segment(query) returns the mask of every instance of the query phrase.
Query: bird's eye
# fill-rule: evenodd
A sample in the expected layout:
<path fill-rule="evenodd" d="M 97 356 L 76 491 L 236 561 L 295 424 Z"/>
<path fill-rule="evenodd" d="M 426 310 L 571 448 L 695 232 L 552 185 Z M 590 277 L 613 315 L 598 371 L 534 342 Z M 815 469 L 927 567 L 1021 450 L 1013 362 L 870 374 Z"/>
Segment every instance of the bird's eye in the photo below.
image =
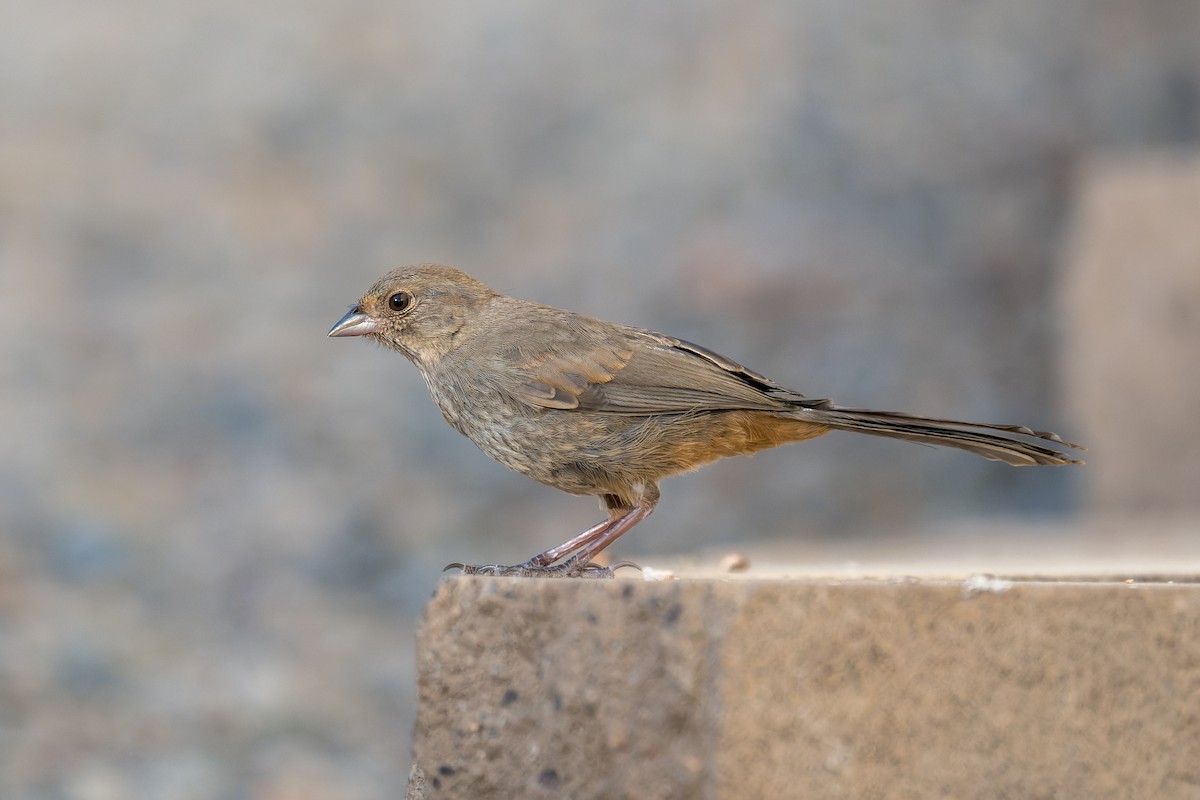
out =
<path fill-rule="evenodd" d="M 402 312 L 409 308 L 413 299 L 412 293 L 402 291 L 391 295 L 388 299 L 388 308 L 394 312 Z"/>

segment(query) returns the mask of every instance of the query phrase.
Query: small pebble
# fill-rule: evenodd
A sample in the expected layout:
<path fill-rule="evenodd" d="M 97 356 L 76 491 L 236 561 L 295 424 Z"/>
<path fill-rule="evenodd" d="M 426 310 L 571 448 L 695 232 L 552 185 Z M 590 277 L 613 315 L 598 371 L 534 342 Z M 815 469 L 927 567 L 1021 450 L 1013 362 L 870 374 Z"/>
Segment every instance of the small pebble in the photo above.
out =
<path fill-rule="evenodd" d="M 748 570 L 750 566 L 749 558 L 745 554 L 735 552 L 727 554 L 721 559 L 720 566 L 723 572 L 742 572 Z"/>
<path fill-rule="evenodd" d="M 664 569 L 658 569 L 650 567 L 642 567 L 642 578 L 647 581 L 660 581 L 675 580 L 676 576 L 672 571 Z"/>

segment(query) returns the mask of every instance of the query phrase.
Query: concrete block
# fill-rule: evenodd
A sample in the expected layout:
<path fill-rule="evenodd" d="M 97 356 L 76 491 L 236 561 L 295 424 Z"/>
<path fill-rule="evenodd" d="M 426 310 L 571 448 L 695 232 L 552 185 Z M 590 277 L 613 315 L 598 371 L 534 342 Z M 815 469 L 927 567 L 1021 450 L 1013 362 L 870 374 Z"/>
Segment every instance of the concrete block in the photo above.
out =
<path fill-rule="evenodd" d="M 573 581 L 459 577 L 443 581 L 427 609 L 419 638 L 419 704 L 411 797 L 732 798 L 1010 797 L 1015 798 L 1200 797 L 1200 584 L 912 580 L 736 579 Z"/>

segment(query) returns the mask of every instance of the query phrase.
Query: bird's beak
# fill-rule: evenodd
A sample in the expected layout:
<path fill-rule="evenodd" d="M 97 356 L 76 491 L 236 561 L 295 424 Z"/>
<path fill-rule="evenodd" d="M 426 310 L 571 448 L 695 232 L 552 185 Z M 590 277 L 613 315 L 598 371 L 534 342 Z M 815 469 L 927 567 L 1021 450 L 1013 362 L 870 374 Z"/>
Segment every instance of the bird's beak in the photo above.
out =
<path fill-rule="evenodd" d="M 378 324 L 363 311 L 361 305 L 355 305 L 331 328 L 327 335 L 331 337 L 358 336 L 367 335 L 375 332 Z"/>

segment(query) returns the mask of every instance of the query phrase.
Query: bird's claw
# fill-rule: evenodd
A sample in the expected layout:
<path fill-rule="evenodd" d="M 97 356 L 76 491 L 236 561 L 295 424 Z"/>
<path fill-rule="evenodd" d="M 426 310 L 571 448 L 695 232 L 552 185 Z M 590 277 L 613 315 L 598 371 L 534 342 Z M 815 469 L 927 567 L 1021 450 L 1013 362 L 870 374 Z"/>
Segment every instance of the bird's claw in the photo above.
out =
<path fill-rule="evenodd" d="M 530 562 L 517 565 L 469 565 L 457 562 L 449 564 L 444 568 L 443 573 L 452 569 L 459 569 L 463 575 L 545 578 L 593 578 L 610 579 L 615 577 L 613 569 L 625 566 L 638 566 L 629 562 L 622 562 L 610 568 L 591 562 L 584 564 L 575 563 L 572 558 L 562 563 L 550 565 L 540 565 Z"/>

